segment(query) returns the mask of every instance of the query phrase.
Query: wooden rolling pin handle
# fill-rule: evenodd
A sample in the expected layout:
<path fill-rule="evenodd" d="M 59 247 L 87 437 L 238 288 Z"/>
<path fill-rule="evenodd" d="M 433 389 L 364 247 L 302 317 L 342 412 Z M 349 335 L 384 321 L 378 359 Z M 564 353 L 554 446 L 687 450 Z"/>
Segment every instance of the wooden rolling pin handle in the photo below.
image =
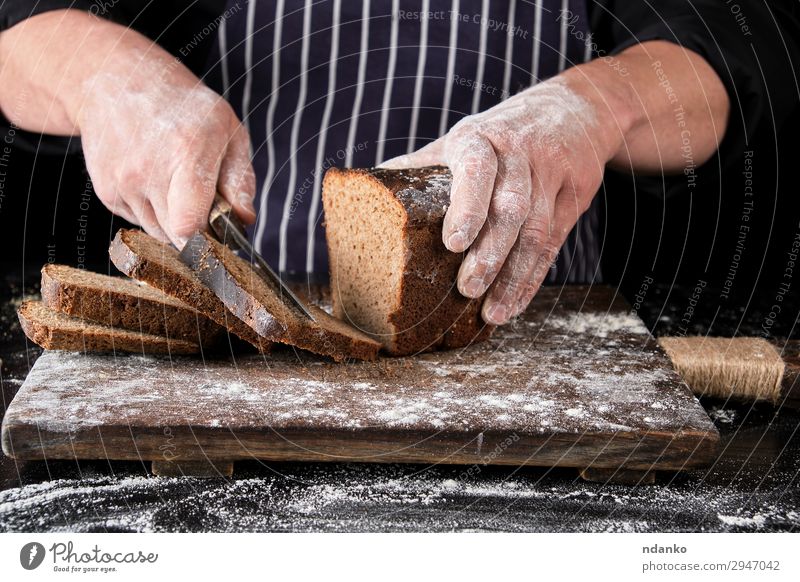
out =
<path fill-rule="evenodd" d="M 722 338 L 698 336 L 694 337 L 659 337 L 659 343 L 669 356 L 678 372 L 696 395 L 745 401 L 765 401 L 800 409 L 800 341 L 791 340 L 775 344 L 761 338 Z"/>

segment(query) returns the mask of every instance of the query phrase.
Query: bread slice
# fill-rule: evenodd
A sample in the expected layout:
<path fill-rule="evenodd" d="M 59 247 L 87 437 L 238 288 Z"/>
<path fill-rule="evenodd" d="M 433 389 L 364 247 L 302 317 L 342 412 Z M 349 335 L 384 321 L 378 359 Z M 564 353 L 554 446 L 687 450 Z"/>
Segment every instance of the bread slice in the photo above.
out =
<path fill-rule="evenodd" d="M 51 309 L 72 316 L 118 328 L 210 345 L 222 330 L 220 326 L 200 314 L 187 304 L 143 283 L 120 277 L 115 277 L 62 265 L 48 264 L 42 268 L 41 291 L 43 303 Z"/>
<path fill-rule="evenodd" d="M 18 317 L 23 330 L 29 339 L 45 349 L 105 352 L 123 352 L 157 354 L 195 354 L 200 352 L 200 345 L 188 341 L 168 338 L 149 334 L 114 328 L 72 317 L 53 310 L 38 301 L 24 301 L 18 309 Z"/>
<path fill-rule="evenodd" d="M 240 257 L 205 233 L 196 233 L 188 242 L 179 256 L 225 304 L 238 317 L 265 339 L 295 346 L 340 361 L 351 358 L 362 360 L 374 360 L 380 348 L 379 343 L 313 305 L 308 306 L 314 317 L 314 322 L 281 297 L 279 289 L 262 278 L 249 262 Z"/>
<path fill-rule="evenodd" d="M 323 200 L 329 257 L 334 315 L 348 321 L 380 342 L 390 354 L 405 355 L 441 348 L 457 348 L 488 337 L 493 329 L 482 321 L 480 314 L 481 301 L 462 297 L 455 284 L 463 256 L 447 250 L 442 241 L 441 230 L 450 199 L 451 173 L 445 166 L 403 170 L 365 169 L 329 169 L 323 181 Z"/>
<path fill-rule="evenodd" d="M 179 258 L 177 250 L 139 230 L 121 229 L 117 233 L 110 246 L 109 252 L 112 262 L 123 273 L 137 280 L 142 281 L 179 300 L 189 304 L 202 314 L 254 346 L 263 353 L 269 352 L 272 344 L 264 340 L 227 309 L 224 305 Z"/>

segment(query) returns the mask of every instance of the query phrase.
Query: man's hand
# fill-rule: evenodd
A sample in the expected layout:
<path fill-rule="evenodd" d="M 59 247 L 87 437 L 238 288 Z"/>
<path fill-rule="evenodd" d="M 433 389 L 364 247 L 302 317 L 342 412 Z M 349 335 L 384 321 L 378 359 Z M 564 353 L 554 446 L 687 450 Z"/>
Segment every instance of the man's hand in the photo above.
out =
<path fill-rule="evenodd" d="M 605 164 L 619 147 L 619 133 L 612 118 L 601 119 L 597 105 L 576 91 L 565 79 L 555 78 L 516 95 L 486 112 L 463 119 L 445 136 L 413 154 L 391 160 L 384 166 L 397 167 L 442 164 L 450 166 L 453 176 L 450 205 L 444 221 L 443 242 L 453 252 L 469 251 L 462 264 L 458 278 L 458 290 L 467 297 L 478 298 L 490 289 L 483 307 L 483 317 L 488 323 L 503 324 L 524 310 L 540 286 L 566 237 L 580 216 L 588 207 L 601 182 Z"/>
<path fill-rule="evenodd" d="M 82 139 L 86 163 L 98 196 L 109 209 L 130 221 L 141 225 L 148 233 L 164 240 L 170 240 L 180 248 L 192 233 L 207 226 L 208 213 L 217 189 L 237 209 L 240 216 L 249 223 L 254 221 L 255 178 L 249 159 L 249 136 L 228 103 L 171 58 L 152 50 L 147 53 L 124 54 L 124 61 L 102 69 L 86 81 L 86 98 L 78 116 L 78 125 Z"/>
<path fill-rule="evenodd" d="M 624 77 L 601 60 L 580 66 L 520 93 L 485 112 L 462 119 L 448 134 L 414 153 L 389 160 L 381 167 L 398 168 L 443 164 L 449 166 L 453 175 L 450 206 L 444 220 L 442 236 L 445 247 L 454 252 L 468 251 L 458 274 L 458 290 L 466 297 L 477 298 L 488 291 L 481 311 L 485 322 L 500 325 L 522 312 L 537 292 L 566 237 L 591 202 L 600 185 L 607 162 L 630 170 L 669 171 L 680 169 L 682 135 L 674 120 L 673 105 L 650 67 L 655 60 L 671 72 L 685 99 L 685 122 L 699 133 L 695 138 L 695 161 L 703 163 L 716 149 L 725 125 L 728 103 L 722 84 L 703 59 L 670 43 L 656 42 L 631 48 L 620 56 L 627 73 Z M 703 74 L 702 83 L 693 75 Z"/>
<path fill-rule="evenodd" d="M 217 190 L 230 202 L 240 218 L 249 223 L 254 221 L 255 177 L 249 160 L 249 136 L 228 103 L 207 87 L 182 64 L 150 40 L 132 30 L 77 10 L 50 11 L 30 18 L 0 34 L 0 83 L 18 90 L 0 92 L 0 106 L 7 117 L 25 129 L 59 135 L 80 135 L 88 169 L 98 197 L 111 211 L 143 227 L 148 233 L 181 246 L 196 229 L 205 229 L 209 210 Z"/>

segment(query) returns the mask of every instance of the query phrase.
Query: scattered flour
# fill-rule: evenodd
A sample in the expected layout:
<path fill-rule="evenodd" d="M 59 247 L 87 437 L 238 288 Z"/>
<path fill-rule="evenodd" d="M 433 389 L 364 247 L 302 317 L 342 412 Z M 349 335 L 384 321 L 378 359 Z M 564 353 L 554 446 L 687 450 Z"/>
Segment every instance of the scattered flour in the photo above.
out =
<path fill-rule="evenodd" d="M 385 465 L 297 465 L 275 464 L 268 467 L 244 470 L 241 477 L 231 480 L 86 475 L 82 478 L 56 480 L 0 492 L 0 531 L 62 532 L 67 531 L 223 531 L 574 531 L 597 532 L 701 531 L 789 531 L 800 527 L 800 514 L 794 508 L 796 494 L 782 494 L 779 489 L 733 493 L 725 482 L 715 482 L 703 472 L 690 473 L 674 482 L 635 487 L 586 482 L 535 470 L 475 466 L 478 472 L 467 474 L 468 467 L 432 467 Z M 790 468 L 779 478 L 792 478 Z"/>
<path fill-rule="evenodd" d="M 555 316 L 548 319 L 546 324 L 567 333 L 587 335 L 602 338 L 606 338 L 611 334 L 618 332 L 640 335 L 649 335 L 648 331 L 641 319 L 637 316 L 628 312 L 620 313 L 604 313 L 583 312 L 566 316 Z"/>
<path fill-rule="evenodd" d="M 750 517 L 736 516 L 717 514 L 717 518 L 725 525 L 729 526 L 753 528 L 758 529 L 762 529 L 767 522 L 767 517 L 764 515 L 755 515 Z"/>
<path fill-rule="evenodd" d="M 711 418 L 718 423 L 728 425 L 733 424 L 737 416 L 735 409 L 728 409 L 717 406 L 713 406 L 708 413 Z"/>

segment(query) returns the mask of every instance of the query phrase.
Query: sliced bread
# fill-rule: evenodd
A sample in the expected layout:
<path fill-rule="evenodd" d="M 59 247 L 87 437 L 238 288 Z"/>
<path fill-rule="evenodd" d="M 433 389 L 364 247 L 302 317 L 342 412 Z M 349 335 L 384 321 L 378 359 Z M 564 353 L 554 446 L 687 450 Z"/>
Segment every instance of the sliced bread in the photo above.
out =
<path fill-rule="evenodd" d="M 340 361 L 348 359 L 375 360 L 381 345 L 369 337 L 313 305 L 308 306 L 314 317 L 313 321 L 281 297 L 279 289 L 261 277 L 251 264 L 205 233 L 196 233 L 188 242 L 179 256 L 231 311 L 262 337 L 268 340 L 292 345 Z"/>
<path fill-rule="evenodd" d="M 48 264 L 42 268 L 41 290 L 43 303 L 51 309 L 72 316 L 114 327 L 210 345 L 222 329 L 219 325 L 206 318 L 187 304 L 143 283 L 120 277 L 115 277 L 62 265 Z"/>
<path fill-rule="evenodd" d="M 121 228 L 117 233 L 109 248 L 109 254 L 114 265 L 123 273 L 137 280 L 142 281 L 171 296 L 190 305 L 202 314 L 265 353 L 271 349 L 271 344 L 262 338 L 229 311 L 220 299 L 179 259 L 177 250 L 141 231 Z"/>
<path fill-rule="evenodd" d="M 69 316 L 49 308 L 40 301 L 24 301 L 18 309 L 18 317 L 23 330 L 29 339 L 45 349 L 105 352 L 123 352 L 157 354 L 195 354 L 200 352 L 199 345 L 192 342 L 115 328 Z"/>
<path fill-rule="evenodd" d="M 387 352 L 396 355 L 406 355 L 429 350 L 461 347 L 488 337 L 493 328 L 484 323 L 480 315 L 481 301 L 462 297 L 455 284 L 463 255 L 450 252 L 442 242 L 442 224 L 450 199 L 451 172 L 445 167 L 438 166 L 408 170 L 356 169 L 329 169 L 323 181 L 323 199 L 330 266 L 333 315 L 348 321 L 382 343 Z"/>

